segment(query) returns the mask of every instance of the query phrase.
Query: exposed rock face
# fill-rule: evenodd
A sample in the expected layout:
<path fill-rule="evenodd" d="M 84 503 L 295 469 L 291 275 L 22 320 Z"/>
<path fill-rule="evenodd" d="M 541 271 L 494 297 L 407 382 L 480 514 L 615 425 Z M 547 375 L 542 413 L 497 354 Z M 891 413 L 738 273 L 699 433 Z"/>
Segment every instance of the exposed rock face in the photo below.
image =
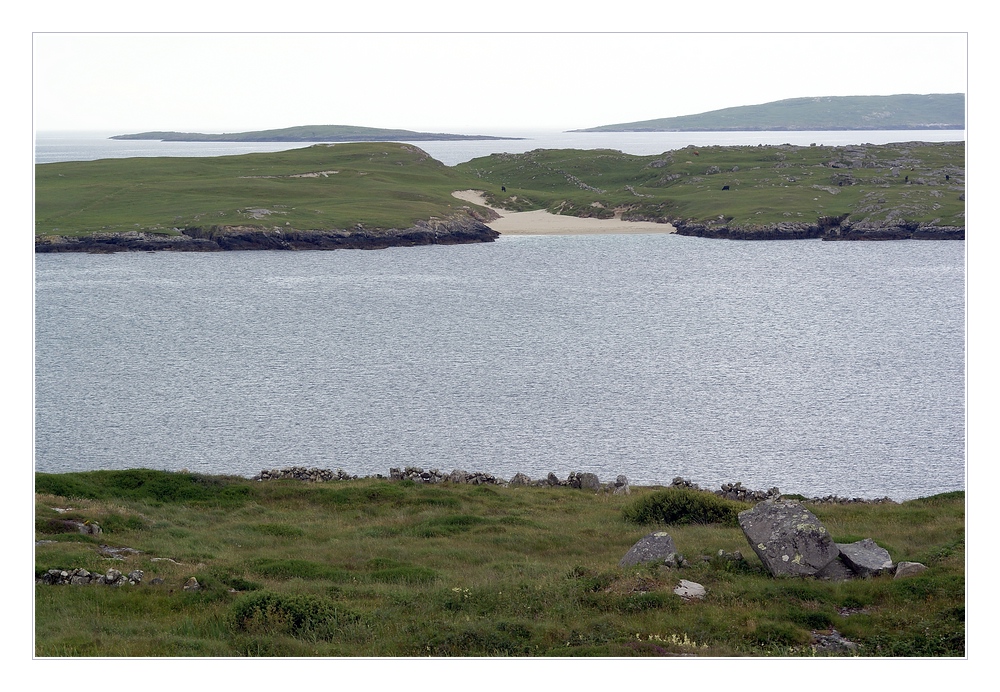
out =
<path fill-rule="evenodd" d="M 843 560 L 841 555 L 832 561 L 825 567 L 818 571 L 814 575 L 817 579 L 833 581 L 844 581 L 854 579 L 856 575 L 852 570 Z"/>
<path fill-rule="evenodd" d="M 761 225 L 730 225 L 721 219 L 718 224 L 690 223 L 672 218 L 671 222 L 678 235 L 720 239 L 755 240 L 809 239 L 862 241 L 911 239 L 922 240 L 965 240 L 965 228 L 908 222 L 852 223 L 847 221 L 834 225 L 818 222 L 785 222 Z"/>
<path fill-rule="evenodd" d="M 877 576 L 891 572 L 893 567 L 892 560 L 887 550 L 878 546 L 870 537 L 850 544 L 837 544 L 841 554 L 840 559 L 857 575 L 863 577 Z"/>
<path fill-rule="evenodd" d="M 927 240 L 965 240 L 965 227 L 938 226 L 913 222 L 859 223 L 845 222 L 837 226 L 827 229 L 822 236 L 822 240 L 895 240 L 904 239 Z"/>
<path fill-rule="evenodd" d="M 669 560 L 676 563 L 676 547 L 671 536 L 665 532 L 654 532 L 644 537 L 634 544 L 618 563 L 621 568 L 648 562 L 663 562 Z"/>
<path fill-rule="evenodd" d="M 280 227 L 266 228 L 249 226 L 213 227 L 209 228 L 193 227 L 180 229 L 180 235 L 168 235 L 130 231 L 122 233 L 97 233 L 84 237 L 46 236 L 35 237 L 35 252 L 71 252 L 110 253 L 124 251 L 153 251 L 160 250 L 206 252 L 230 250 L 300 250 L 377 249 L 408 246 L 493 242 L 500 234 L 471 216 L 461 215 L 445 220 L 419 221 L 408 229 L 367 229 L 360 226 L 344 230 L 300 230 Z"/>
<path fill-rule="evenodd" d="M 738 515 L 738 521 L 748 541 L 772 576 L 813 576 L 838 557 L 839 551 L 826 529 L 814 515 L 797 502 L 777 501 L 765 501 Z"/>

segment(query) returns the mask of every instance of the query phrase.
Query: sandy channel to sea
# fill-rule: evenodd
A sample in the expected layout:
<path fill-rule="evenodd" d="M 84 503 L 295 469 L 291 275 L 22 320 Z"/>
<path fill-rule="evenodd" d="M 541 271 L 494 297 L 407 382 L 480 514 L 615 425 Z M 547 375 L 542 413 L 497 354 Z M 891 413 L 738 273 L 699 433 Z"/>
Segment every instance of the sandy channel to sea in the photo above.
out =
<path fill-rule="evenodd" d="M 499 219 L 488 222 L 488 226 L 503 235 L 559 235 L 675 233 L 676 229 L 671 224 L 640 221 L 623 221 L 618 214 L 612 219 L 583 218 L 565 215 L 552 214 L 545 210 L 522 212 L 513 212 L 491 207 L 486 203 L 482 192 L 473 190 L 465 190 L 451 193 L 458 199 L 491 209 L 500 215 Z"/>

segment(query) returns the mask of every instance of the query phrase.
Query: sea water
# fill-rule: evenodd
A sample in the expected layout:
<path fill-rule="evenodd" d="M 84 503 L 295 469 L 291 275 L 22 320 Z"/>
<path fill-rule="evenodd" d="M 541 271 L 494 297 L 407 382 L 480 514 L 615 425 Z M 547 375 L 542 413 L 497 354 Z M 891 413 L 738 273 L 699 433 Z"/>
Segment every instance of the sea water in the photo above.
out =
<path fill-rule="evenodd" d="M 367 475 L 405 466 L 490 472 L 504 478 L 589 471 L 608 481 L 623 473 L 635 484 L 669 483 L 677 475 L 713 489 L 725 481 L 810 495 L 910 498 L 965 488 L 965 241 L 854 243 L 807 241 L 736 242 L 663 235 L 501 237 L 496 243 L 358 251 L 83 254 L 35 256 L 35 468 L 45 472 L 141 467 L 251 476 L 261 470 L 303 464 Z"/>

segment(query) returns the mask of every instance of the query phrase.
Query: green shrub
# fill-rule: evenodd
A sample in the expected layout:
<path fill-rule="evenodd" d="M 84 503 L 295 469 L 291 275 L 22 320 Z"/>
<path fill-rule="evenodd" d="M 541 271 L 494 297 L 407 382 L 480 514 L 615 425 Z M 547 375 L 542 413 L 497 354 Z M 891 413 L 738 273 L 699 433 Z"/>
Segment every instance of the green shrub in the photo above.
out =
<path fill-rule="evenodd" d="M 241 597 L 233 604 L 230 614 L 230 625 L 234 631 L 255 634 L 285 634 L 295 637 L 322 639 L 332 639 L 344 625 L 359 621 L 359 616 L 341 608 L 327 599 L 306 594 L 279 594 L 265 591 L 252 593 Z"/>
<path fill-rule="evenodd" d="M 622 509 L 623 517 L 626 521 L 638 524 L 658 523 L 679 525 L 688 524 L 706 524 L 719 523 L 727 525 L 736 525 L 738 513 L 747 505 L 723 499 L 709 492 L 672 488 L 644 495 L 631 502 Z"/>

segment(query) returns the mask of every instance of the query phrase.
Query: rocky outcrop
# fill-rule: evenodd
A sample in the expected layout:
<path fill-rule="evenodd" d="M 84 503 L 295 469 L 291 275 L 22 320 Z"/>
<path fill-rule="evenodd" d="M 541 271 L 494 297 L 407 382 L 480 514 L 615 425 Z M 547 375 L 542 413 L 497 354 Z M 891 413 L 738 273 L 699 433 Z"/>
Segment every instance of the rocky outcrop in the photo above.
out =
<path fill-rule="evenodd" d="M 772 576 L 813 576 L 838 557 L 839 550 L 826 529 L 813 514 L 798 502 L 782 501 L 766 501 L 738 514 L 739 524 L 752 548 Z"/>
<path fill-rule="evenodd" d="M 723 222 L 716 224 L 708 224 L 694 223 L 677 220 L 671 220 L 672 225 L 676 228 L 677 235 L 719 239 L 746 240 L 786 240 L 815 239 L 823 236 L 824 231 L 817 223 L 785 222 L 776 224 L 755 226 L 731 226 Z"/>
<path fill-rule="evenodd" d="M 896 240 L 904 239 L 925 240 L 965 240 L 965 227 L 942 226 L 907 222 L 867 223 L 863 222 L 857 223 L 845 222 L 839 225 L 826 230 L 820 239 L 831 241 L 839 240 L 860 241 Z"/>
<path fill-rule="evenodd" d="M 406 229 L 369 229 L 360 225 L 346 230 L 299 230 L 286 227 L 225 226 L 178 228 L 179 234 L 161 234 L 132 231 L 120 233 L 97 233 L 81 237 L 57 236 L 36 236 L 35 253 L 64 252 L 111 253 L 125 251 L 162 251 L 211 252 L 231 250 L 300 250 L 379 249 L 395 247 L 493 242 L 500 235 L 471 215 L 459 215 L 449 219 L 421 221 Z"/>
<path fill-rule="evenodd" d="M 665 532 L 654 532 L 642 538 L 632 546 L 619 562 L 619 567 L 626 567 L 644 563 L 655 562 L 662 563 L 666 562 L 677 563 L 677 549 L 671 536 Z"/>
<path fill-rule="evenodd" d="M 888 222 L 880 223 L 866 222 L 852 223 L 847 221 L 834 225 L 828 225 L 821 219 L 814 223 L 796 222 L 785 222 L 767 225 L 752 225 L 748 226 L 730 225 L 721 220 L 718 224 L 691 223 L 678 220 L 670 220 L 678 235 L 718 239 L 753 240 L 817 239 L 831 241 L 866 241 L 911 239 L 918 240 L 965 240 L 965 227 L 941 226 L 911 222 Z"/>
<path fill-rule="evenodd" d="M 836 544 L 840 551 L 840 560 L 856 575 L 863 577 L 871 577 L 892 572 L 893 566 L 891 557 L 887 550 L 879 546 L 870 537 L 850 544 Z"/>

